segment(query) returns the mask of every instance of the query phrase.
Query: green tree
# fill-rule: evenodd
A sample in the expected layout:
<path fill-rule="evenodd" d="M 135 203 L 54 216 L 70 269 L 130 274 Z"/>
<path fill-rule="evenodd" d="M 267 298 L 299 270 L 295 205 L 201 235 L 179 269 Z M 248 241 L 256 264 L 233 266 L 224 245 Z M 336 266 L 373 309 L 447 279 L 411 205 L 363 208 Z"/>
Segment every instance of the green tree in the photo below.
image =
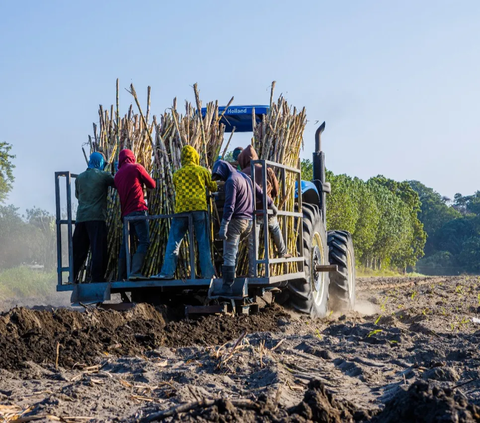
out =
<path fill-rule="evenodd" d="M 418 216 L 421 210 L 421 204 L 418 193 L 414 190 L 408 182 L 398 182 L 380 175 L 370 180 L 388 189 L 401 203 L 398 203 L 396 212 L 403 217 L 398 224 L 398 234 L 397 245 L 390 257 L 392 265 L 405 269 L 408 266 L 413 266 L 424 254 L 424 249 L 426 241 L 426 234 L 423 228 L 423 225 Z"/>
<path fill-rule="evenodd" d="M 388 268 L 390 265 L 392 253 L 397 249 L 403 234 L 401 232 L 401 222 L 402 216 L 400 210 L 400 201 L 392 194 L 390 190 L 372 179 L 367 182 L 368 187 L 374 195 L 379 214 L 379 219 L 374 242 L 370 249 L 365 252 L 367 266 L 374 268 Z"/>
<path fill-rule="evenodd" d="M 224 160 L 228 162 L 232 162 L 234 161 L 233 158 L 233 151 L 228 151 L 225 155 L 223 159 Z"/>
<path fill-rule="evenodd" d="M 459 266 L 465 271 L 478 274 L 480 271 L 480 236 L 476 235 L 471 237 L 464 240 L 461 251 L 456 257 Z"/>
<path fill-rule="evenodd" d="M 348 231 L 353 234 L 355 231 L 356 225 L 359 218 L 359 212 L 355 196 L 353 179 L 345 175 L 335 175 L 330 171 L 326 171 L 326 180 L 331 183 L 331 193 L 327 197 L 327 229 L 332 230 L 339 229 Z"/>
<path fill-rule="evenodd" d="M 12 146 L 5 142 L 0 142 L 0 203 L 4 202 L 8 193 L 9 193 L 12 188 L 13 180 L 14 182 L 13 169 L 16 167 L 12 164 L 12 160 L 16 157 L 10 153 Z"/>
<path fill-rule="evenodd" d="M 28 224 L 31 228 L 32 240 L 31 242 L 35 261 L 43 265 L 48 269 L 53 269 L 56 263 L 55 259 L 56 255 L 56 238 L 55 219 L 50 213 L 44 210 L 35 207 L 31 209 L 27 209 L 27 214 L 26 218 Z"/>
<path fill-rule="evenodd" d="M 443 226 L 437 235 L 437 247 L 439 251 L 448 251 L 456 256 L 461 253 L 464 247 L 465 242 L 474 237 L 478 237 L 479 235 L 475 227 L 475 221 L 473 216 L 466 216 L 455 219 L 448 222 Z"/>
<path fill-rule="evenodd" d="M 302 159 L 301 162 L 301 174 L 302 180 L 307 181 L 313 181 L 313 164 L 310 160 L 306 159 Z"/>
<path fill-rule="evenodd" d="M 354 178 L 352 194 L 355 202 L 355 207 L 358 212 L 358 218 L 355 227 L 355 231 L 352 233 L 354 242 L 356 260 L 366 265 L 366 256 L 367 252 L 371 251 L 376 239 L 376 234 L 379 222 L 380 216 L 374 193 L 372 192 L 364 181 L 358 178 Z"/>
<path fill-rule="evenodd" d="M 22 219 L 18 212 L 18 209 L 12 205 L 8 206 L 0 206 L 0 238 L 2 241 L 0 244 L 0 268 L 6 268 L 18 266 L 23 263 L 31 261 L 34 254 L 31 241 L 32 234 L 27 224 Z"/>
<path fill-rule="evenodd" d="M 421 206 L 421 212 L 419 217 L 424 226 L 424 229 L 430 239 L 444 224 L 453 219 L 460 217 L 462 215 L 457 210 L 447 205 L 447 198 L 443 197 L 431 188 L 427 187 L 419 181 L 408 181 L 409 185 L 418 193 Z M 429 241 L 427 241 L 426 251 L 428 251 Z"/>
<path fill-rule="evenodd" d="M 480 191 L 476 191 L 474 195 L 464 196 L 459 193 L 455 194 L 454 199 L 453 205 L 452 207 L 463 215 L 480 215 Z"/>

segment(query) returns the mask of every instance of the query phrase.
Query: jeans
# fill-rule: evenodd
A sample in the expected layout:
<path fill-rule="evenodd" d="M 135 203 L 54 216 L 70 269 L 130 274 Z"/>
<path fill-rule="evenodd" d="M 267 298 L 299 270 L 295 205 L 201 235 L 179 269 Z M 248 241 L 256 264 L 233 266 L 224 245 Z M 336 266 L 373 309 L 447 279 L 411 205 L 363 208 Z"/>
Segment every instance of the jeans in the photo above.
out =
<path fill-rule="evenodd" d="M 86 222 L 78 222 L 75 226 L 72 242 L 73 242 L 73 277 L 75 282 L 78 282 L 78 278 L 80 270 L 86 259 L 90 248 L 92 253 L 91 260 L 91 278 L 92 282 L 105 282 L 105 273 L 107 265 L 107 227 L 105 221 L 88 221 Z"/>
<path fill-rule="evenodd" d="M 252 221 L 244 219 L 232 219 L 229 223 L 227 230 L 227 239 L 223 241 L 223 250 L 224 266 L 236 266 L 236 260 L 240 241 L 249 235 L 252 229 Z M 249 255 L 250 253 L 250 247 L 249 249 Z"/>
<path fill-rule="evenodd" d="M 282 256 L 287 253 L 287 250 L 280 227 L 276 216 L 268 216 L 268 230 L 271 232 L 274 244 L 279 255 Z M 255 258 L 253 244 L 253 230 L 249 237 L 249 276 L 252 277 L 255 273 L 255 266 L 254 262 Z M 255 253 L 257 257 L 258 255 L 259 244 L 264 242 L 259 239 L 261 227 L 263 226 L 263 218 L 259 217 L 256 222 L 255 229 L 255 233 L 257 241 L 256 249 Z"/>
<path fill-rule="evenodd" d="M 136 235 L 138 241 L 138 245 L 135 254 L 144 255 L 147 253 L 150 244 L 149 229 L 149 224 L 147 220 L 139 220 L 135 221 L 130 221 L 130 232 L 131 246 Z M 126 243 L 125 234 L 123 233 L 121 246 L 119 256 L 119 280 L 126 279 Z M 125 216 L 125 217 L 142 216 L 147 216 L 147 211 L 136 211 Z"/>
<path fill-rule="evenodd" d="M 207 213 L 203 211 L 190 212 L 192 216 L 195 237 L 197 244 L 201 273 L 203 278 L 208 279 L 215 276 L 215 271 L 212 264 L 210 246 L 210 241 L 208 233 L 208 226 Z M 172 224 L 169 233 L 168 241 L 166 249 L 165 258 L 160 274 L 166 276 L 173 277 L 176 270 L 181 245 L 184 237 L 188 229 L 189 221 L 189 217 L 173 217 Z M 196 270 L 192 269 L 193 273 Z"/>

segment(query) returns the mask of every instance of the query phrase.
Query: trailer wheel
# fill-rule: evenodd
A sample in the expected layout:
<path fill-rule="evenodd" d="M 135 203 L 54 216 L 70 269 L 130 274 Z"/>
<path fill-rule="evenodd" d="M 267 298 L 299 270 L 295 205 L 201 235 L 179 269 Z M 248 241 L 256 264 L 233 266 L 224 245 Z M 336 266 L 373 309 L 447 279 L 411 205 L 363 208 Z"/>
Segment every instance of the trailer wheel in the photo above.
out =
<path fill-rule="evenodd" d="M 330 297 L 331 303 L 330 308 L 334 310 L 344 311 L 353 309 L 355 305 L 356 286 L 355 281 L 355 260 L 353 243 L 351 234 L 348 231 L 337 230 L 333 231 L 328 231 L 328 236 L 329 256 L 330 264 L 334 264 L 338 265 L 338 272 L 330 274 Z"/>
<path fill-rule="evenodd" d="M 318 317 L 326 317 L 328 310 L 329 274 L 325 272 L 319 272 L 315 270 L 316 264 L 328 264 L 328 248 L 326 232 L 320 213 L 318 206 L 310 204 L 303 204 L 303 245 L 305 261 L 304 262 L 306 279 L 303 279 L 290 281 L 287 287 L 289 295 L 287 303 L 297 310 Z"/>

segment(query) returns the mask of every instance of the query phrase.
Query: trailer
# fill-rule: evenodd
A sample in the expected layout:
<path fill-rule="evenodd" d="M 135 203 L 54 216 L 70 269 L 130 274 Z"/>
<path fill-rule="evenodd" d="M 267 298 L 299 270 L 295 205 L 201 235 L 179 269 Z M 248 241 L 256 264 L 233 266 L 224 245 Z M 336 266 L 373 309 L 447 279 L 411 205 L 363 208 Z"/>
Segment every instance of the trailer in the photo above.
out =
<path fill-rule="evenodd" d="M 316 131 L 313 158 L 314 181 L 302 181 L 300 164 L 295 168 L 264 160 L 251 161 L 253 175 L 256 164 L 262 167 L 263 186 L 266 187 L 267 167 L 276 170 L 285 197 L 285 181 L 288 175 L 296 178 L 295 207 L 281 206 L 277 214 L 286 240 L 286 218 L 294 219 L 296 228 L 297 254 L 290 258 L 276 258 L 271 256 L 269 245 L 270 241 L 268 230 L 264 230 L 260 240 L 253 228 L 254 245 L 264 245 L 264 257 L 255 256 L 255 273 L 253 277 L 236 277 L 230 294 L 224 294 L 221 278 L 203 279 L 196 277 L 195 248 L 192 215 L 185 214 L 189 219 L 189 275 L 186 279 L 170 280 L 157 280 L 153 279 L 82 283 L 73 283 L 73 231 L 75 223 L 72 202 L 72 186 L 76 175 L 67 171 L 55 173 L 56 220 L 57 234 L 57 291 L 71 291 L 71 304 L 102 304 L 111 300 L 112 294 L 119 293 L 123 302 L 115 307 L 122 309 L 135 302 L 153 302 L 176 299 L 178 304 L 184 303 L 186 315 L 213 313 L 250 313 L 258 309 L 257 298 L 270 291 L 278 302 L 314 316 L 324 317 L 330 309 L 352 309 L 355 302 L 355 259 L 351 235 L 345 231 L 326 231 L 326 194 L 330 192 L 330 184 L 325 181 L 325 155 L 321 148 L 321 135 L 325 128 L 325 121 Z M 268 106 L 231 106 L 223 109 L 226 132 L 245 132 L 252 131 L 252 118 L 259 120 L 268 110 Z M 150 220 L 171 219 L 174 215 L 150 215 L 124 218 L 124 236 L 130 241 L 130 223 L 134 220 L 145 219 Z M 253 223 L 261 217 L 266 223 L 268 214 L 266 190 L 264 190 L 261 209 L 254 212 Z M 127 261 L 127 276 L 130 277 L 131 245 L 128 241 L 125 246 Z M 273 274 L 272 267 L 282 268 L 281 273 Z M 62 204 L 66 203 L 66 216 L 62 216 Z M 62 230 L 65 226 L 66 240 L 62 239 Z M 66 258 L 63 251 L 66 243 Z M 62 193 L 64 185 L 64 199 Z"/>

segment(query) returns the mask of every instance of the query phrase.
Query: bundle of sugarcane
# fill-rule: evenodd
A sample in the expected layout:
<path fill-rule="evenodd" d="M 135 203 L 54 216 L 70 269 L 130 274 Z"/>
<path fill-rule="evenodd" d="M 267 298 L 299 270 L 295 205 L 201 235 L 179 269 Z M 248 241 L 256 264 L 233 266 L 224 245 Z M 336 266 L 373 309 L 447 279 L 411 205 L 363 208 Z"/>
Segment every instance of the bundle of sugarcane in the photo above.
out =
<path fill-rule="evenodd" d="M 115 173 L 115 165 L 118 160 L 119 150 L 126 148 L 132 150 L 138 161 L 150 174 L 153 166 L 152 159 L 153 146 L 150 140 L 152 131 L 156 123 L 155 116 L 152 123 L 148 123 L 150 111 L 150 86 L 147 91 L 147 114 L 145 118 L 140 110 L 140 115 L 134 114 L 132 104 L 127 113 L 122 119 L 119 115 L 119 83 L 117 79 L 117 98 L 115 114 L 113 104 L 110 109 L 110 113 L 100 105 L 99 110 L 99 125 L 93 124 L 93 139 L 89 136 L 90 153 L 97 151 L 103 153 L 108 164 L 107 169 Z M 116 279 L 118 258 L 123 235 L 123 226 L 121 220 L 121 210 L 117 190 L 110 189 L 107 201 L 108 255 L 107 280 Z M 130 87 L 133 97 L 138 101 L 133 85 Z"/>
<path fill-rule="evenodd" d="M 194 89 L 196 101 L 196 108 L 186 101 L 185 108 L 185 114 L 181 115 L 177 110 L 177 103 L 175 98 L 169 113 L 164 113 L 155 129 L 155 139 L 154 143 L 157 159 L 154 165 L 153 174 L 157 182 L 156 188 L 149 195 L 149 209 L 151 214 L 174 214 L 175 194 L 173 187 L 173 173 L 181 167 L 181 151 L 184 145 L 191 145 L 200 155 L 200 164 L 208 169 L 211 169 L 220 152 L 224 136 L 224 125 L 220 123 L 222 117 L 219 113 L 218 102 L 207 103 L 205 117 L 200 112 L 202 107 L 196 83 Z M 159 273 L 165 253 L 170 225 L 170 221 L 165 218 L 151 222 L 151 244 L 143 270 L 146 275 Z M 184 278 L 189 276 L 189 255 L 188 240 L 182 244 L 177 269 L 177 277 Z M 233 102 L 233 97 L 229 103 Z"/>
<path fill-rule="evenodd" d="M 300 169 L 299 156 L 303 146 L 303 135 L 306 124 L 306 112 L 304 107 L 299 113 L 295 107 L 290 107 L 284 97 L 280 96 L 276 102 L 273 101 L 275 84 L 275 80 L 271 86 L 270 106 L 269 111 L 258 124 L 253 118 L 253 135 L 252 144 L 260 159 L 274 162 L 294 168 Z M 280 194 L 277 198 L 277 206 L 282 210 L 293 211 L 295 207 L 295 183 L 297 175 L 291 172 L 286 172 L 283 178 L 281 169 L 276 168 L 275 172 L 280 184 Z M 295 256 L 297 252 L 297 236 L 299 228 L 299 221 L 295 226 L 295 218 L 286 216 L 285 220 L 279 219 L 282 227 L 288 251 Z M 273 274 L 279 274 L 285 267 L 280 264 L 272 267 Z M 289 264 L 288 271 L 293 272 L 296 268 L 296 264 Z M 274 256 L 272 245 L 270 245 L 270 257 Z"/>
<path fill-rule="evenodd" d="M 219 113 L 218 102 L 211 102 L 206 105 L 206 112 L 203 116 L 200 111 L 202 107 L 196 83 L 194 86 L 195 106 L 186 102 L 183 116 L 177 110 L 177 102 L 157 120 L 154 115 L 150 124 L 150 86 L 148 90 L 146 115 L 142 111 L 133 85 L 129 86 L 140 114 L 134 114 L 132 105 L 125 116 L 120 119 L 118 109 L 118 79 L 117 81 L 117 103 L 115 113 L 113 105 L 108 112 L 100 106 L 99 115 L 99 126 L 94 124 L 94 136 L 89 138 L 90 152 L 101 151 L 112 166 L 112 171 L 121 149 L 128 148 L 134 152 L 139 163 L 143 165 L 156 181 L 156 188 L 147 193 L 150 215 L 170 215 L 174 213 L 175 195 L 173 184 L 173 175 L 181 166 L 181 151 L 184 145 L 189 145 L 196 149 L 200 156 L 200 164 L 210 170 L 218 156 L 222 154 L 221 150 L 224 139 L 224 125 L 220 123 L 223 115 Z M 290 107 L 282 96 L 274 104 L 273 99 L 273 82 L 269 113 L 258 123 L 254 122 L 254 131 L 253 144 L 260 158 L 276 162 L 293 167 L 298 167 L 299 154 L 303 141 L 302 136 L 306 121 L 305 109 L 299 113 Z M 118 256 L 123 235 L 119 200 L 116 191 L 112 190 L 109 195 L 108 204 L 108 262 L 107 279 L 113 281 L 116 277 Z M 143 273 L 148 276 L 159 272 L 162 265 L 168 239 L 170 219 L 150 220 L 150 232 L 151 244 L 144 264 Z M 279 206 L 287 210 L 294 210 L 295 176 L 287 172 L 285 181 L 282 181 L 281 172 L 276 171 L 281 185 L 280 189 Z M 282 224 L 290 253 L 296 253 L 296 232 L 298 228 L 294 227 L 294 218 L 288 217 Z M 186 278 L 189 274 L 189 253 L 188 242 L 183 242 L 177 270 L 177 277 Z M 245 250 L 239 258 L 239 274 L 246 270 L 247 260 Z M 214 203 L 212 210 L 213 219 L 217 217 Z M 275 273 L 281 272 L 281 266 L 276 266 Z M 227 106 L 233 102 L 233 97 Z"/>
<path fill-rule="evenodd" d="M 175 193 L 173 186 L 173 173 L 181 167 L 181 151 L 184 145 L 189 145 L 196 149 L 200 156 L 200 164 L 210 169 L 220 153 L 224 134 L 224 125 L 220 123 L 222 116 L 218 109 L 218 102 L 206 104 L 205 117 L 199 112 L 202 107 L 196 83 L 194 87 L 196 107 L 186 101 L 184 116 L 178 112 L 176 98 L 171 109 L 160 117 L 159 123 L 154 115 L 151 123 L 149 122 L 150 108 L 150 87 L 148 87 L 147 112 L 144 116 L 135 90 L 132 84 L 129 91 L 132 95 L 138 108 L 139 114 L 133 114 L 132 105 L 124 118 L 120 119 L 118 113 L 118 80 L 117 83 L 117 108 L 115 118 L 112 105 L 110 114 L 100 106 L 99 115 L 99 135 L 94 123 L 94 140 L 89 136 L 90 152 L 99 151 L 104 153 L 108 162 L 114 164 L 118 159 L 118 154 L 121 149 L 128 148 L 133 151 L 139 163 L 143 165 L 156 181 L 156 188 L 147 193 L 149 210 L 149 215 L 170 215 L 174 213 Z M 112 190 L 109 195 L 107 212 L 108 238 L 108 258 L 107 280 L 116 279 L 118 257 L 123 234 L 120 216 L 120 206 L 117 192 Z M 151 243 L 144 264 L 143 273 L 148 276 L 159 272 L 162 264 L 167 242 L 170 225 L 170 219 L 150 220 L 150 235 Z M 183 244 L 180 255 L 177 275 L 182 278 L 188 277 L 189 248 L 188 241 Z"/>

